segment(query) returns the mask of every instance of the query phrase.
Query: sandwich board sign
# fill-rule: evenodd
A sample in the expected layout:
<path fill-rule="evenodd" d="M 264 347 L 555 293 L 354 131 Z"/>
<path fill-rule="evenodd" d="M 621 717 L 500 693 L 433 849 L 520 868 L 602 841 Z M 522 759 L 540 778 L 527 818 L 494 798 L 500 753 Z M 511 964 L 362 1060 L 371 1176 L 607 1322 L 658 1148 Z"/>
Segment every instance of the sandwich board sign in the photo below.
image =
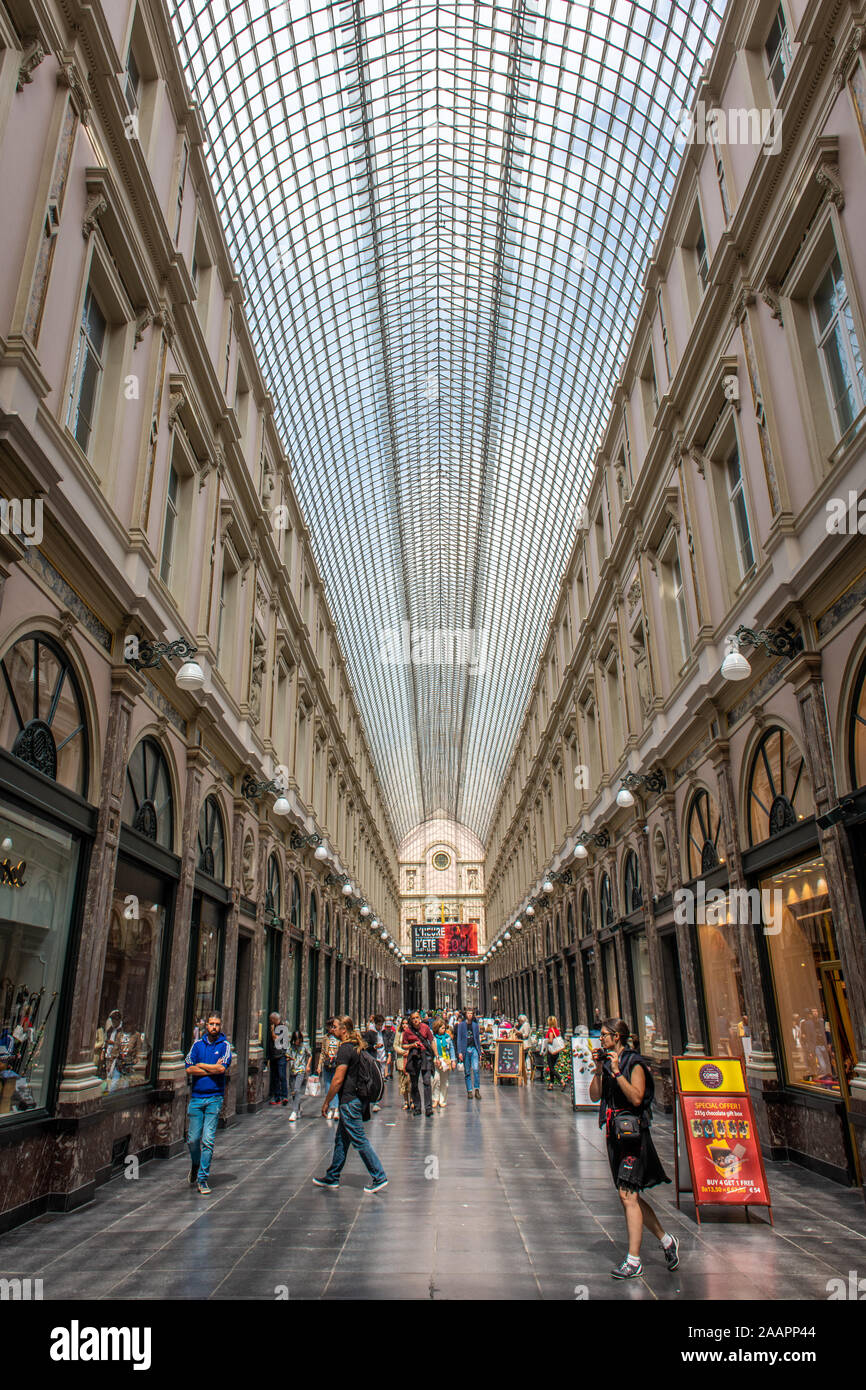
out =
<path fill-rule="evenodd" d="M 742 1061 L 738 1058 L 674 1057 L 676 1091 L 675 1114 L 675 1162 L 676 1204 L 680 1206 L 680 1192 L 689 1190 L 680 1184 L 680 1162 L 678 1129 L 685 1143 L 698 1224 L 703 1206 L 745 1206 L 747 1219 L 751 1206 L 766 1207 L 773 1225 L 772 1207 L 753 1109 Z"/>

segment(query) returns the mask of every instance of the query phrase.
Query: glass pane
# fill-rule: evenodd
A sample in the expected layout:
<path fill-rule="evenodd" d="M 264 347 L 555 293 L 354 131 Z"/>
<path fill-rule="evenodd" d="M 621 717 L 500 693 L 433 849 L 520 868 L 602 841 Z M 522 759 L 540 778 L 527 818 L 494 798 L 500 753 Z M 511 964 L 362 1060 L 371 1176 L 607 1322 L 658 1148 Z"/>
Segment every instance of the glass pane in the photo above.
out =
<path fill-rule="evenodd" d="M 194 971 L 193 1006 L 193 1041 L 203 1036 L 206 1019 L 210 1011 L 220 1006 L 217 996 L 217 985 L 222 939 L 222 913 L 219 907 L 208 898 L 202 897 L 201 904 Z"/>
<path fill-rule="evenodd" d="M 776 999 L 779 1031 L 789 1081 L 838 1094 L 840 1067 L 849 1078 L 856 1063 L 851 1042 L 843 1042 L 843 1055 L 838 1057 L 833 1040 L 821 964 L 837 959 L 838 953 L 823 860 L 818 857 L 762 881 L 762 899 Z"/>
<path fill-rule="evenodd" d="M 605 996 L 606 1016 L 613 1018 L 620 1016 L 620 999 L 615 944 L 612 940 L 602 946 L 602 956 Z"/>
<path fill-rule="evenodd" d="M 247 289 L 251 332 L 274 395 L 276 414 L 336 619 L 398 838 L 443 804 L 484 838 L 523 713 L 602 427 L 639 302 L 640 277 L 659 230 L 682 153 L 676 113 L 689 103 L 719 29 L 723 0 L 696 0 L 652 10 L 622 5 L 615 19 L 587 6 L 534 7 L 440 6 L 430 11 L 395 0 L 348 7 L 171 1 L 172 17 L 186 76 L 207 128 L 206 158 L 229 249 Z M 414 635 L 462 631 L 486 656 L 479 666 L 380 659 L 405 616 Z M 480 591 L 472 580 L 489 554 L 496 558 Z M 371 565 L 363 534 L 382 563 Z"/>
<path fill-rule="evenodd" d="M 747 1061 L 750 1049 L 749 1021 L 746 1010 L 741 971 L 735 945 L 737 928 L 723 919 L 731 915 L 720 906 L 711 923 L 698 922 L 697 927 L 711 1055 L 722 1057 L 737 1057 Z"/>
<path fill-rule="evenodd" d="M 844 434 L 852 422 L 855 414 L 855 403 L 848 366 L 845 355 L 844 331 L 841 323 L 837 321 L 830 336 L 825 342 L 822 350 L 824 355 L 831 392 L 840 432 Z"/>
<path fill-rule="evenodd" d="M 84 365 L 82 370 L 75 426 L 75 437 L 83 451 L 87 452 L 95 416 L 96 397 L 101 367 L 89 344 L 84 347 Z"/>
<path fill-rule="evenodd" d="M 831 265 L 827 271 L 814 295 L 814 306 L 819 327 L 822 332 L 827 328 L 836 310 L 836 301 L 833 269 Z"/>
<path fill-rule="evenodd" d="M 0 839 L 12 843 L 0 852 L 0 1080 L 0 1122 L 47 1103 L 47 1091 L 58 1016 L 64 1011 L 61 990 L 78 862 L 79 844 L 74 837 L 42 822 L 30 813 L 5 806 L 0 813 Z"/>
<path fill-rule="evenodd" d="M 148 1083 L 155 1028 L 160 961 L 165 922 L 168 887 L 157 877 L 119 859 L 110 914 L 109 934 L 100 993 L 99 1025 L 94 1043 L 94 1060 L 106 1094 Z"/>
<path fill-rule="evenodd" d="M 634 985 L 636 1016 L 632 1023 L 633 1029 L 640 1041 L 640 1051 L 645 1055 L 649 1055 L 657 1032 L 656 1007 L 650 969 L 648 945 L 645 933 L 639 933 L 629 938 L 632 972 Z"/>

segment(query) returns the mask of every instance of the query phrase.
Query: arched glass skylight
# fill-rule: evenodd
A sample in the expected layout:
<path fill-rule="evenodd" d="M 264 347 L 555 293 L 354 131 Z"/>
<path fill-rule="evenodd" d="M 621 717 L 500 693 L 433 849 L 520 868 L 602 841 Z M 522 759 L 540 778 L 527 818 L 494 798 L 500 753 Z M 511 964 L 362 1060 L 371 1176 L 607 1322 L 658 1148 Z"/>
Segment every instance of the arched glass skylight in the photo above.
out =
<path fill-rule="evenodd" d="M 439 810 L 485 836 L 528 695 L 610 393 L 628 342 L 641 270 L 659 231 L 678 162 L 676 128 L 718 31 L 723 0 L 599 0 L 591 5 L 552 0 L 507 4 L 370 0 L 325 4 L 317 0 L 178 0 L 173 13 L 190 84 L 209 133 L 208 157 L 230 246 L 248 292 L 247 307 L 397 836 Z"/>

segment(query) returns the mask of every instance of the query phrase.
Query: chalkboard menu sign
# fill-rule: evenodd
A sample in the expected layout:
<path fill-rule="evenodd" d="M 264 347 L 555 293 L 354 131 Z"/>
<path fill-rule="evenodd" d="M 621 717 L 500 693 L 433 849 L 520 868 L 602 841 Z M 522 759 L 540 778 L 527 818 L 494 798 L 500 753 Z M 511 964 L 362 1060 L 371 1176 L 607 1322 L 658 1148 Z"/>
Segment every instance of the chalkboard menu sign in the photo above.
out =
<path fill-rule="evenodd" d="M 494 1085 L 501 1079 L 512 1079 L 517 1080 L 519 1084 L 523 1083 L 525 1075 L 523 1052 L 523 1041 L 519 1040 L 497 1040 L 495 1046 L 494 1069 Z"/>

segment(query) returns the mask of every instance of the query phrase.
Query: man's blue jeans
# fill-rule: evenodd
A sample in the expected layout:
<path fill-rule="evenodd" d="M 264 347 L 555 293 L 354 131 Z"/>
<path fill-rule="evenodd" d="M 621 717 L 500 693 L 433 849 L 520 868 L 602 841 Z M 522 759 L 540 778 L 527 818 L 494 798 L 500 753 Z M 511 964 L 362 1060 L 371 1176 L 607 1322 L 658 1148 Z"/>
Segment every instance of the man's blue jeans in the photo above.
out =
<path fill-rule="evenodd" d="M 219 1115 L 223 1105 L 223 1096 L 219 1094 L 201 1096 L 191 1096 L 188 1108 L 189 1125 L 188 1138 L 191 1166 L 197 1169 L 197 1178 L 200 1183 L 208 1179 Z"/>
<path fill-rule="evenodd" d="M 468 1049 L 464 1055 L 464 1067 L 467 1091 L 471 1093 L 472 1089 L 480 1089 L 480 1060 L 478 1051 L 473 1047 Z"/>
<path fill-rule="evenodd" d="M 330 1181 L 338 1181 L 345 1163 L 350 1145 L 357 1149 L 374 1182 L 385 1181 L 386 1174 L 377 1155 L 366 1137 L 362 1115 L 363 1109 L 362 1103 L 358 1098 L 354 1097 L 341 1102 L 339 1110 L 339 1121 L 337 1125 L 332 1162 L 325 1176 Z"/>

